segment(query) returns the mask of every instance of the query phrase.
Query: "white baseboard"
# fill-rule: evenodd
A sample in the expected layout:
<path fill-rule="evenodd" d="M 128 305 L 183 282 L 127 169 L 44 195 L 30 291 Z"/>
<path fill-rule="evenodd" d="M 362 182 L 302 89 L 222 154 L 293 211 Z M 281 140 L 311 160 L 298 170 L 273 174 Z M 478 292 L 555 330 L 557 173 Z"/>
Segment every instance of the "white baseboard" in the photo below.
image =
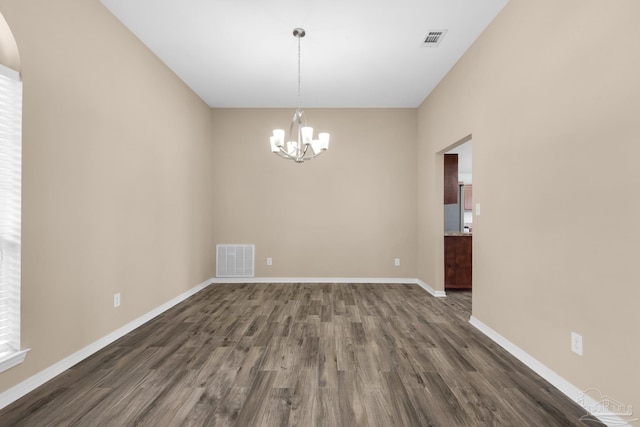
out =
<path fill-rule="evenodd" d="M 431 286 L 424 282 L 418 279 L 414 279 L 417 281 L 415 283 L 417 284 L 432 295 L 432 296 L 440 298 L 441 297 L 446 297 L 446 295 L 445 291 L 438 291 L 432 288 Z"/>
<path fill-rule="evenodd" d="M 213 283 L 212 279 L 209 279 L 160 306 L 141 316 L 120 328 L 49 367 L 5 391 L 0 394 L 0 409 L 7 406 L 83 360 L 152 319 Z"/>
<path fill-rule="evenodd" d="M 435 297 L 446 297 L 445 291 L 436 291 L 426 283 L 418 279 L 412 278 L 333 278 L 285 277 L 252 277 L 250 278 L 214 278 L 212 283 L 348 283 L 361 283 L 384 284 L 388 283 L 393 284 L 416 284 L 418 285 Z"/>
<path fill-rule="evenodd" d="M 520 348 L 479 320 L 471 315 L 470 323 L 480 331 L 515 357 L 575 402 L 586 409 L 603 423 L 609 426 L 627 426 L 629 423 L 638 420 L 624 420 L 594 399 L 549 368 Z"/>

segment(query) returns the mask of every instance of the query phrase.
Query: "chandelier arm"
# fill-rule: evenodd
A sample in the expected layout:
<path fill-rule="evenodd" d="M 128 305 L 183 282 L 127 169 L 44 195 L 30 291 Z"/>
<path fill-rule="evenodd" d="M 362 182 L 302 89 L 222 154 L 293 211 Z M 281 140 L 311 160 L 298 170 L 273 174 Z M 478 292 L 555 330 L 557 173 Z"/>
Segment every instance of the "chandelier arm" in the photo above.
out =
<path fill-rule="evenodd" d="M 307 157 L 305 157 L 307 153 L 309 146 L 310 145 L 304 145 L 304 148 L 300 157 L 303 159 L 307 159 Z"/>
<path fill-rule="evenodd" d="M 319 156 L 325 152 L 327 150 L 323 150 L 317 153 L 313 153 L 308 156 L 309 157 L 304 157 L 303 160 L 310 160 L 314 158 Z"/>
<path fill-rule="evenodd" d="M 283 148 L 279 148 L 279 151 L 273 152 L 276 154 L 285 159 L 294 159 L 297 157 L 290 156 Z"/>

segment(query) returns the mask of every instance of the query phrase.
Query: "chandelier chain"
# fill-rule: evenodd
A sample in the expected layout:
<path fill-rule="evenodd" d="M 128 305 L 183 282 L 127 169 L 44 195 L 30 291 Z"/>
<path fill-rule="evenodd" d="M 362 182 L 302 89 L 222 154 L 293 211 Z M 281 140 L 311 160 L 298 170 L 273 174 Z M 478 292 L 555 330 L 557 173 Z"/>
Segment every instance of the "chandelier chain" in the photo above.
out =
<path fill-rule="evenodd" d="M 298 50 L 298 109 L 301 109 L 301 55 L 300 40 L 301 36 L 297 34 Z"/>

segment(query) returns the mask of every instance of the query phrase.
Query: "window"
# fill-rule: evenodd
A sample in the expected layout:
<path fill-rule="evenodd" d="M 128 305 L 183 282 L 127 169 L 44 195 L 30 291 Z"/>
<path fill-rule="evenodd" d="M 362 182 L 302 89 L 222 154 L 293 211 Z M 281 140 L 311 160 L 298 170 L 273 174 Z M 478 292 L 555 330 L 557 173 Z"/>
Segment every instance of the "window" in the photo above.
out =
<path fill-rule="evenodd" d="M 20 350 L 20 293 L 21 271 L 21 162 L 22 98 L 22 85 L 19 74 L 13 70 L 0 65 L 0 373 L 22 362 L 28 350 Z"/>

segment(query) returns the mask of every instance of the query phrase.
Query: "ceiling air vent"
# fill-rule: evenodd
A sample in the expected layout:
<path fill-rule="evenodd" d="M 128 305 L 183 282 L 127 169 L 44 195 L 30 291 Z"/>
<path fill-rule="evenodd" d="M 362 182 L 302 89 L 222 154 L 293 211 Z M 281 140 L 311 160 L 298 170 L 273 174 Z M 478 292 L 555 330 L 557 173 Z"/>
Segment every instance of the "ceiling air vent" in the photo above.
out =
<path fill-rule="evenodd" d="M 437 47 L 440 43 L 447 32 L 447 30 L 432 30 L 427 33 L 424 39 L 422 45 L 424 47 Z"/>

